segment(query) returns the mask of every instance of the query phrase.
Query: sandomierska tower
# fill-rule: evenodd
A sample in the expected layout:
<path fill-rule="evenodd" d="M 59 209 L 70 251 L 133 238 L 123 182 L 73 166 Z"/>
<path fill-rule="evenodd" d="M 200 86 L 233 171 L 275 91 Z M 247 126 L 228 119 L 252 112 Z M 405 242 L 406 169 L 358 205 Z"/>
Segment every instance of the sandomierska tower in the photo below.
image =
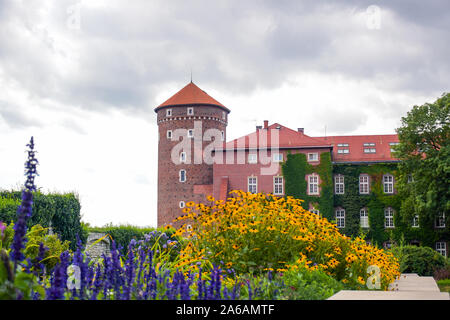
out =
<path fill-rule="evenodd" d="M 198 161 L 194 161 L 194 154 L 201 155 L 204 149 L 212 141 L 204 141 L 202 135 L 209 129 L 218 129 L 222 134 L 222 141 L 226 142 L 226 128 L 230 110 L 207 94 L 191 81 L 183 88 L 154 110 L 157 114 L 157 121 L 159 133 L 158 150 L 158 227 L 170 224 L 176 226 L 172 221 L 182 214 L 182 208 L 188 201 L 205 202 L 208 195 L 212 194 L 213 174 L 213 165 Z M 184 138 L 192 139 L 191 147 L 185 154 L 187 160 L 180 163 L 175 163 L 172 158 L 172 149 L 181 142 L 182 137 L 176 137 L 175 134 L 182 131 L 176 129 L 184 130 Z M 194 148 L 201 146 L 202 150 L 194 153 Z M 178 160 L 181 155 L 181 151 L 175 156 Z"/>

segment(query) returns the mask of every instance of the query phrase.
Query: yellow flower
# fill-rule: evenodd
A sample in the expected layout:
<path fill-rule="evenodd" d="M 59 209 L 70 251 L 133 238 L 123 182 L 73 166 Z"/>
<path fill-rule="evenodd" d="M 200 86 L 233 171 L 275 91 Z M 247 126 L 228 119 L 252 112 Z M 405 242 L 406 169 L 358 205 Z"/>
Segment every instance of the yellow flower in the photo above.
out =
<path fill-rule="evenodd" d="M 254 233 L 260 232 L 256 229 L 252 229 L 254 228 L 250 229 L 249 228 L 249 232 Z"/>

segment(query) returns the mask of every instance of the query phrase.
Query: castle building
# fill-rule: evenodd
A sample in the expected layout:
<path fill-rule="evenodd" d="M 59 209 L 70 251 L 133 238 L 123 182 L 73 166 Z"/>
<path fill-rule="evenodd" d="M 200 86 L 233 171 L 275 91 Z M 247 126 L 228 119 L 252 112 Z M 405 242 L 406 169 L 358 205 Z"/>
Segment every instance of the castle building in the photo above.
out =
<path fill-rule="evenodd" d="M 257 193 L 269 193 L 279 196 L 293 196 L 304 200 L 304 208 L 335 222 L 338 228 L 347 235 L 365 234 L 366 240 L 387 247 L 403 239 L 412 244 L 432 246 L 443 255 L 448 255 L 449 229 L 445 224 L 445 216 L 437 214 L 434 221 L 424 221 L 419 217 L 412 217 L 410 222 L 399 218 L 401 202 L 395 189 L 398 159 L 393 156 L 393 147 L 400 142 L 396 134 L 376 135 L 309 137 L 303 127 L 294 130 L 277 123 L 269 124 L 267 120 L 248 135 L 226 142 L 226 127 L 230 110 L 191 82 L 177 93 L 156 108 L 159 134 L 158 157 L 158 227 L 173 223 L 173 219 L 183 214 L 182 210 L 188 201 L 207 203 L 207 196 L 213 195 L 215 199 L 226 200 L 231 189 Z M 434 238 L 423 238 L 419 227 L 434 228 Z"/>

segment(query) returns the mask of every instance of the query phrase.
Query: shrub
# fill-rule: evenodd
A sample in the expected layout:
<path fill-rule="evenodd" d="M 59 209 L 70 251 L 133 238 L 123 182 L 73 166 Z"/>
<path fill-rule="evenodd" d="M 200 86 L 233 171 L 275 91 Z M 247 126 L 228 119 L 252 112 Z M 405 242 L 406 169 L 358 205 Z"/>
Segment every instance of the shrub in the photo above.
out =
<path fill-rule="evenodd" d="M 446 261 L 444 257 L 436 251 L 429 247 L 421 247 L 410 245 L 405 246 L 401 246 L 393 248 L 392 250 L 395 256 L 399 259 L 400 265 L 400 271 L 403 273 L 416 273 L 420 276 L 432 276 L 435 270 L 446 266 Z"/>
<path fill-rule="evenodd" d="M 27 224 L 29 228 L 37 224 L 47 228 L 51 225 L 54 232 L 59 234 L 60 238 L 64 241 L 69 241 L 71 249 L 76 249 L 77 236 L 81 239 L 82 243 L 86 243 L 87 234 L 83 232 L 81 225 L 80 203 L 77 195 L 73 193 L 61 194 L 54 193 L 48 194 L 44 194 L 39 191 L 33 193 L 33 201 L 32 210 L 33 214 Z M 20 203 L 21 195 L 21 191 L 0 191 L 0 220 L 8 223 L 17 221 L 17 210 Z"/>
<path fill-rule="evenodd" d="M 381 272 L 381 286 L 384 290 L 400 273 L 398 263 L 391 253 L 367 244 L 361 237 L 352 240 L 339 232 L 336 226 L 325 219 L 303 209 L 301 205 L 302 201 L 291 197 L 279 198 L 269 194 L 255 194 L 238 191 L 232 191 L 237 196 L 228 198 L 228 202 L 216 201 L 211 197 L 207 197 L 212 205 L 196 204 L 191 201 L 183 211 L 185 215 L 175 220 L 188 220 L 185 224 L 177 230 L 176 235 L 187 234 L 191 244 L 181 254 L 191 255 L 191 267 L 196 271 L 196 261 L 207 260 L 218 265 L 222 260 L 228 268 L 233 268 L 238 274 L 268 271 L 285 272 L 292 268 L 302 267 L 312 271 L 319 269 L 350 286 L 361 286 L 366 283 L 368 266 L 377 265 Z"/>
<path fill-rule="evenodd" d="M 343 284 L 339 282 L 321 270 L 310 270 L 303 268 L 295 270 L 290 270 L 282 274 L 281 278 L 284 284 L 279 294 L 278 299 L 289 300 L 324 300 L 330 297 L 339 291 L 343 289 Z"/>

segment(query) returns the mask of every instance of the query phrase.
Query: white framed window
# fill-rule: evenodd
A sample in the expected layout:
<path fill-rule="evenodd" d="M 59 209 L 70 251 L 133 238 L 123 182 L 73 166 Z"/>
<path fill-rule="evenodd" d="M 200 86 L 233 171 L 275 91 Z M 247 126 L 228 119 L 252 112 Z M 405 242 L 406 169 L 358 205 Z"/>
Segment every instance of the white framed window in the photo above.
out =
<path fill-rule="evenodd" d="M 394 228 L 394 210 L 390 207 L 386 207 L 384 211 L 385 215 L 385 228 Z"/>
<path fill-rule="evenodd" d="M 308 176 L 308 187 L 309 195 L 319 195 L 319 179 L 318 175 L 314 174 L 312 174 Z"/>
<path fill-rule="evenodd" d="M 166 116 L 168 117 L 172 116 L 172 109 L 167 109 L 166 112 Z"/>
<path fill-rule="evenodd" d="M 337 175 L 334 177 L 335 183 L 335 194 L 344 194 L 345 187 L 344 180 L 344 176 L 342 175 Z"/>
<path fill-rule="evenodd" d="M 440 213 L 436 218 L 435 224 L 436 228 L 445 228 L 445 213 Z"/>
<path fill-rule="evenodd" d="M 369 228 L 369 222 L 368 213 L 368 209 L 366 208 L 362 208 L 360 211 L 360 224 L 361 228 Z"/>
<path fill-rule="evenodd" d="M 226 119 L 226 115 L 225 111 L 222 111 L 222 119 L 225 120 Z"/>
<path fill-rule="evenodd" d="M 180 155 L 180 163 L 186 163 L 186 152 L 181 152 Z"/>
<path fill-rule="evenodd" d="M 181 182 L 185 182 L 186 180 L 186 170 L 183 169 L 179 171 L 179 181 Z"/>
<path fill-rule="evenodd" d="M 375 143 L 364 143 L 363 146 L 366 147 L 375 147 Z"/>
<path fill-rule="evenodd" d="M 337 152 L 339 154 L 349 154 L 349 149 L 347 148 L 343 149 L 338 149 Z"/>
<path fill-rule="evenodd" d="M 361 174 L 359 177 L 359 193 L 362 194 L 369 194 L 370 190 L 369 183 L 369 175 L 365 174 Z"/>
<path fill-rule="evenodd" d="M 419 227 L 419 215 L 415 215 L 413 218 L 412 227 L 416 228 Z"/>
<path fill-rule="evenodd" d="M 376 148 L 364 148 L 364 153 L 376 153 Z"/>
<path fill-rule="evenodd" d="M 391 175 L 389 174 L 385 174 L 387 175 L 383 175 L 383 190 L 385 194 L 393 194 L 394 190 L 393 186 L 394 184 L 394 177 Z"/>
<path fill-rule="evenodd" d="M 188 129 L 187 133 L 187 137 L 189 138 L 193 138 L 194 134 L 194 130 L 192 129 Z"/>
<path fill-rule="evenodd" d="M 251 176 L 252 177 L 248 177 L 248 192 L 253 193 L 257 193 L 257 177 Z"/>
<path fill-rule="evenodd" d="M 345 209 L 340 208 L 335 210 L 336 223 L 338 228 L 345 228 Z"/>
<path fill-rule="evenodd" d="M 192 107 L 188 107 L 187 110 L 187 115 L 194 115 L 194 108 Z"/>
<path fill-rule="evenodd" d="M 341 143 L 337 144 L 337 147 L 347 147 L 350 145 L 347 143 Z"/>
<path fill-rule="evenodd" d="M 253 164 L 257 163 L 257 154 L 255 153 L 249 153 L 248 156 L 248 162 L 249 164 Z"/>
<path fill-rule="evenodd" d="M 393 146 L 399 145 L 399 142 L 391 142 L 392 143 L 389 143 L 390 147 L 390 151 L 391 153 L 396 151 L 394 149 L 395 147 L 393 149 Z"/>
<path fill-rule="evenodd" d="M 446 242 L 436 242 L 436 251 L 438 252 L 445 257 L 447 256 L 447 253 Z"/>
<path fill-rule="evenodd" d="M 312 209 L 309 210 L 310 212 L 315 214 L 319 216 L 320 215 L 320 211 L 317 209 L 312 208 Z"/>
<path fill-rule="evenodd" d="M 179 201 L 179 208 L 185 208 L 185 201 Z"/>
<path fill-rule="evenodd" d="M 166 135 L 167 139 L 172 140 L 172 130 L 167 130 Z"/>
<path fill-rule="evenodd" d="M 224 141 L 225 139 L 225 135 L 224 131 L 221 131 L 221 141 Z"/>
<path fill-rule="evenodd" d="M 308 153 L 307 158 L 308 156 L 308 162 L 312 162 L 317 161 L 319 160 L 318 155 L 318 153 Z"/>
<path fill-rule="evenodd" d="M 274 163 L 275 162 L 282 162 L 283 160 L 283 154 L 279 153 L 274 153 L 272 157 Z"/>
<path fill-rule="evenodd" d="M 274 183 L 274 194 L 277 195 L 282 195 L 284 194 L 283 189 L 283 177 L 279 176 L 275 176 L 273 181 Z"/>

